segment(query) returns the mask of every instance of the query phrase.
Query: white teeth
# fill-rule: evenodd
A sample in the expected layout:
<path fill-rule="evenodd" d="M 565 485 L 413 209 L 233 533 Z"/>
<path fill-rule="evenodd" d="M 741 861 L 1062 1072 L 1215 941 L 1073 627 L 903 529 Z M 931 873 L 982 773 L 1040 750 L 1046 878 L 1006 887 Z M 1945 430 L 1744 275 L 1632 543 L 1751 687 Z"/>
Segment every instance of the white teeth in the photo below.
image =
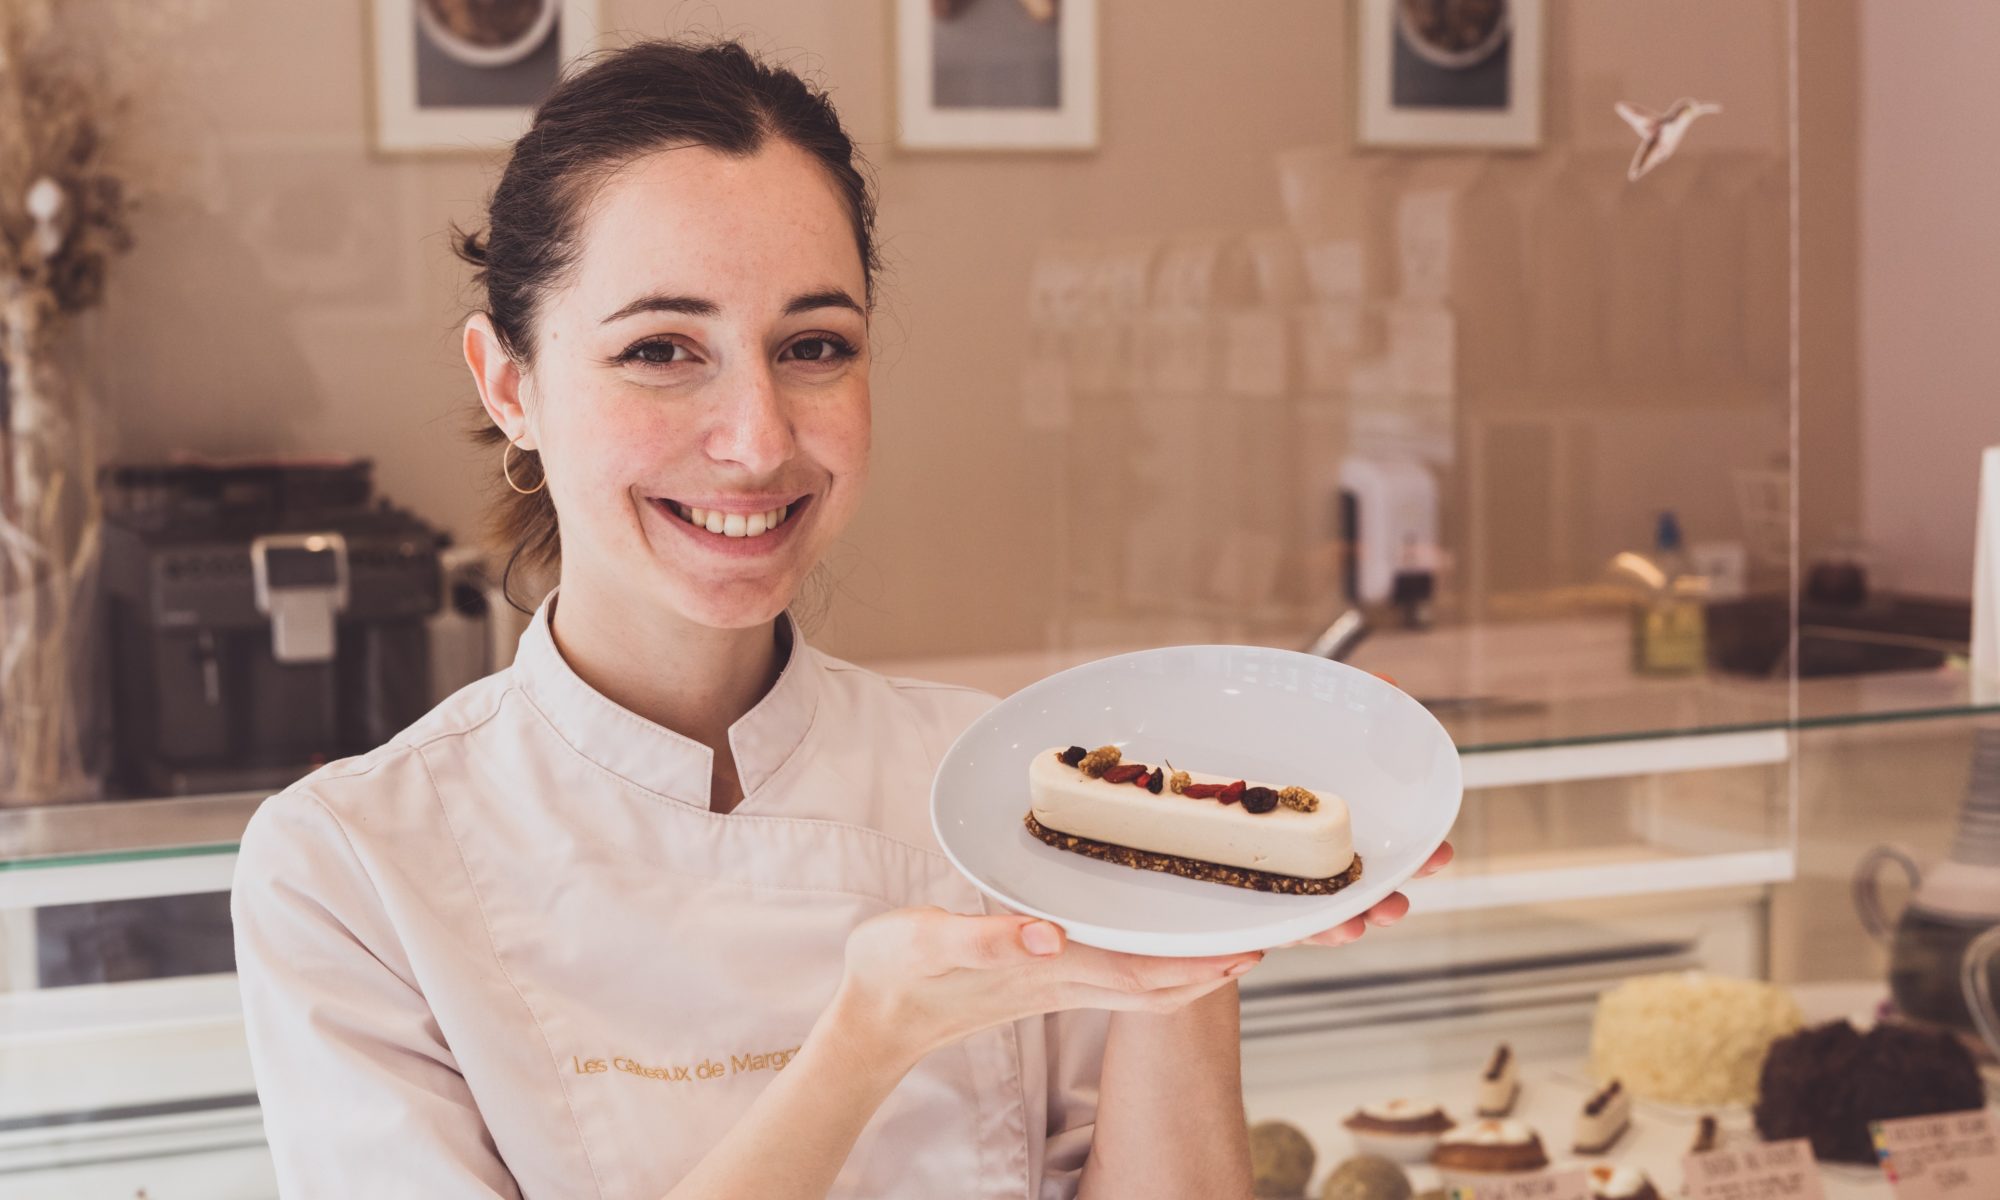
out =
<path fill-rule="evenodd" d="M 759 536 L 776 528 L 788 518 L 791 506 L 780 506 L 762 513 L 742 514 L 702 508 L 669 501 L 676 514 L 690 523 L 714 533 L 734 538 Z"/>

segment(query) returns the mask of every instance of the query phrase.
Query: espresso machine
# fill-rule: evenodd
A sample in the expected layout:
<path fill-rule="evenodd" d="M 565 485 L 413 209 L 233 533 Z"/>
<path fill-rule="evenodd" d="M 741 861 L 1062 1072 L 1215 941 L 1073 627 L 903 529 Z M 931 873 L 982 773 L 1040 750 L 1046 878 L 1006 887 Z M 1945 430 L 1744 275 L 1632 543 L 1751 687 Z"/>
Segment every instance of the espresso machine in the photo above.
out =
<path fill-rule="evenodd" d="M 371 462 L 364 460 L 118 466 L 104 469 L 106 616 L 115 779 L 128 794 L 146 796 L 279 789 L 327 761 L 371 750 L 428 710 L 433 700 L 427 624 L 442 607 L 441 553 L 449 539 L 411 514 L 373 495 Z"/>

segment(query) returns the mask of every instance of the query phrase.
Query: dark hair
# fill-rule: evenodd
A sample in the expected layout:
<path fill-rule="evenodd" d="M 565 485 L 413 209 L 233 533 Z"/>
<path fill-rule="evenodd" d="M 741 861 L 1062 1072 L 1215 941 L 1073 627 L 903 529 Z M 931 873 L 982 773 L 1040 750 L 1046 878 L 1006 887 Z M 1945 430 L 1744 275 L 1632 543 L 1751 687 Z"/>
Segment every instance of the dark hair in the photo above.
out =
<path fill-rule="evenodd" d="M 515 142 L 498 186 L 489 200 L 485 238 L 453 228 L 454 251 L 475 269 L 471 283 L 484 290 L 486 312 L 506 353 L 524 366 L 532 363 L 540 301 L 560 284 L 579 258 L 581 216 L 597 190 L 631 161 L 664 149 L 699 146 L 736 157 L 754 155 L 773 137 L 790 142 L 819 160 L 847 207 L 865 273 L 868 305 L 872 306 L 879 262 L 874 241 L 875 198 L 864 166 L 827 95 L 787 69 L 768 65 L 735 41 L 695 42 L 653 39 L 597 53 L 556 86 L 537 109 L 530 129 Z M 552 570 L 561 560 L 555 507 L 545 488 L 524 496 L 501 484 L 491 530 L 502 545 L 512 544 L 502 587 L 518 562 L 531 570 Z M 515 481 L 531 488 L 542 477 L 537 454 L 525 451 L 512 458 Z M 502 448 L 507 435 L 483 419 L 473 435 L 485 447 Z"/>

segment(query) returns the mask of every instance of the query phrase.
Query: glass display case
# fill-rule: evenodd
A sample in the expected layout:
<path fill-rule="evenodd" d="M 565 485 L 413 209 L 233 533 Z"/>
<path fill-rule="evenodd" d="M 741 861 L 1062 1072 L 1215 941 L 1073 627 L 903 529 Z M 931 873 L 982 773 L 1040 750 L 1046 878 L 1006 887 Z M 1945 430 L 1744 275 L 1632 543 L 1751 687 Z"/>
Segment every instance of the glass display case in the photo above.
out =
<path fill-rule="evenodd" d="M 1466 790 L 1449 871 L 1411 886 L 1410 921 L 1341 951 L 1279 950 L 1242 986 L 1247 1112 L 1299 1127 L 1319 1151 L 1309 1194 L 1354 1147 L 1346 1117 L 1392 1095 L 1467 1108 L 1499 1042 L 1520 1060 L 1523 1108 L 1559 1160 L 1640 1165 L 1670 1195 L 1705 1111 L 1739 1144 L 1755 1138 L 1747 1104 L 1640 1103 L 1631 1135 L 1609 1156 L 1563 1154 L 1579 1107 L 1593 1096 L 1591 1027 L 1602 994 L 1637 977 L 1684 972 L 1788 983 L 1805 1020 L 1875 1015 L 1888 961 L 1848 914 L 1848 873 L 1871 844 L 1907 834 L 1942 852 L 1980 723 L 2000 707 L 1970 676 L 1971 605 L 1867 587 L 1864 556 L 1821 537 L 1806 489 L 1800 330 L 1798 3 L 1548 0 L 1513 35 L 1544 39 L 1547 117 L 1535 148 L 1357 146 L 1344 134 L 1304 133 L 1233 182 L 1256 221 L 1161 230 L 1056 221 L 1028 246 L 1025 294 L 1005 295 L 1020 350 L 1017 467 L 1040 522 L 1031 556 L 1046 586 L 980 600 L 1041 631 L 1030 645 L 905 646 L 859 656 L 869 668 L 1007 693 L 1074 664 L 1145 646 L 1217 641 L 1311 650 L 1386 676 L 1431 708 L 1461 750 Z M 0 810 L 0 1190 L 23 1195 L 273 1195 L 228 956 L 227 893 L 239 837 L 261 791 Z M 1663 106 L 1682 94 L 1723 105 L 1638 178 L 1621 100 Z M 1832 1170 L 1828 1196 L 1887 1197 L 1878 1175 Z M 930 536 L 910 535 L 884 573 L 923 570 Z M 1327 61 L 1376 52 L 1345 24 Z M 949 480 L 920 485 L 943 512 Z"/>

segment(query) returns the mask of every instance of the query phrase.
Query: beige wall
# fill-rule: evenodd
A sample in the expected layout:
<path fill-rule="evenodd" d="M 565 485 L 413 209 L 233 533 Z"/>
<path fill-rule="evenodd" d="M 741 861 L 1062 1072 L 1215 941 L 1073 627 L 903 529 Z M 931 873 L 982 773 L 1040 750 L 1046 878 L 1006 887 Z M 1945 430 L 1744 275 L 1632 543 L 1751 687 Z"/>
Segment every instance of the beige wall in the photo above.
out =
<path fill-rule="evenodd" d="M 837 652 L 863 657 L 1019 647 L 1043 642 L 1056 597 L 1046 532 L 1056 524 L 1060 476 L 1048 439 L 1024 428 L 1019 380 L 1030 260 L 1042 243 L 1282 226 L 1274 160 L 1286 148 L 1322 144 L 1353 165 L 1347 6 L 1294 0 L 1226 8 L 1201 0 L 1102 1 L 1102 150 L 1087 155 L 906 154 L 892 148 L 888 0 L 741 0 L 705 5 L 606 0 L 606 27 L 655 34 L 691 26 L 738 33 L 780 59 L 818 71 L 878 169 L 888 273 L 878 330 L 877 455 L 872 497 L 831 564 L 844 583 L 821 640 Z M 118 268 L 112 302 L 100 323 L 98 374 L 126 454 L 304 452 L 370 455 L 387 495 L 464 534 L 475 530 L 497 468 L 462 439 L 474 399 L 455 347 L 463 274 L 444 241 L 447 221 L 474 222 L 499 165 L 473 156 L 383 160 L 368 153 L 364 5 L 288 5 L 222 0 L 214 20 L 163 52 L 185 61 L 173 90 L 142 117 L 142 128 L 183 162 L 188 182 L 141 218 L 138 251 Z M 1620 96 L 1660 103 L 1686 92 L 1727 97 L 1731 114 L 1697 131 L 1706 151 L 1784 153 L 1786 9 L 1776 0 L 1613 4 L 1551 0 L 1549 147 L 1624 155 L 1630 137 L 1607 109 Z M 1847 372 L 1836 365 L 1819 388 L 1832 406 L 1808 453 L 1853 454 Z M 1843 317 L 1842 212 L 1834 202 L 1820 228 L 1833 329 Z M 1837 111 L 1848 79 L 1808 73 L 1807 122 L 1822 103 Z M 1852 37 L 1836 20 L 1815 32 L 1837 63 Z M 1848 141 L 1836 130 L 1818 135 L 1835 164 Z M 1828 488 L 1830 509 L 1849 500 Z"/>
<path fill-rule="evenodd" d="M 1798 172 L 1798 332 L 1797 365 L 1800 459 L 1800 541 L 1806 556 L 1861 525 L 1861 452 L 1860 423 L 1858 251 L 1859 156 L 1857 128 L 1860 105 L 1860 0 L 1804 0 L 1799 5 L 1797 64 L 1799 79 Z"/>
<path fill-rule="evenodd" d="M 1970 588 L 1979 447 L 2000 443 L 2000 230 L 1989 215 L 2000 202 L 2000 147 L 1989 126 L 1994 90 L 1988 54 L 2000 41 L 2000 7 L 1983 0 L 1948 0 L 1914 7 L 1889 0 L 1868 0 L 1860 6 L 1863 41 L 1860 119 L 1860 363 L 1865 527 L 1888 583 L 1914 591 L 1967 596 Z"/>

